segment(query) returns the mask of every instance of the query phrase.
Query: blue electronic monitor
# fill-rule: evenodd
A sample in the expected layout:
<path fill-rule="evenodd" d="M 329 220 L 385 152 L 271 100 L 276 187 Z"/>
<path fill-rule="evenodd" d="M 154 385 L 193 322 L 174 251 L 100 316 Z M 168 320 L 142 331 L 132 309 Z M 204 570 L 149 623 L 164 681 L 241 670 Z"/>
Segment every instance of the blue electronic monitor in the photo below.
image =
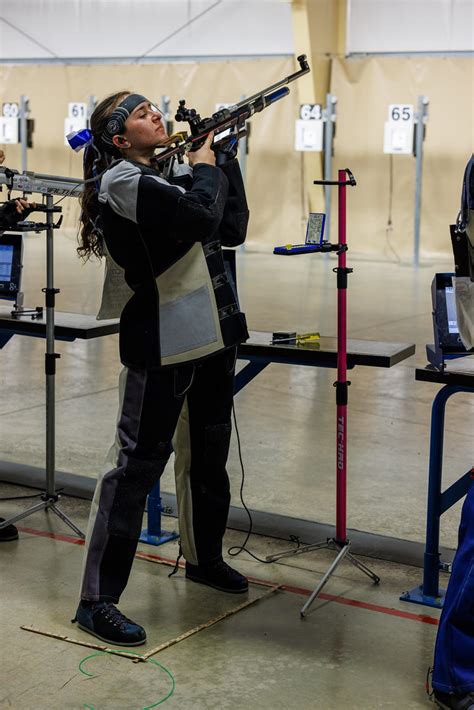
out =
<path fill-rule="evenodd" d="M 16 300 L 18 293 L 21 289 L 22 255 L 23 247 L 22 234 L 3 234 L 0 238 L 0 299 Z"/>

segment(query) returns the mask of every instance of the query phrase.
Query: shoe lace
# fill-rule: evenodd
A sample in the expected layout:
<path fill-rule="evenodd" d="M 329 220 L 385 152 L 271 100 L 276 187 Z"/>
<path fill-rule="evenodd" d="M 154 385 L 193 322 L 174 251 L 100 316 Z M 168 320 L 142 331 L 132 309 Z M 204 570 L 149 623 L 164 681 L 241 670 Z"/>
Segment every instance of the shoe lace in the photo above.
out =
<path fill-rule="evenodd" d="M 98 611 L 106 620 L 110 622 L 115 626 L 121 629 L 123 629 L 127 623 L 135 623 L 121 613 L 117 607 L 111 603 L 108 603 Z"/>
<path fill-rule="evenodd" d="M 226 573 L 230 576 L 235 576 L 239 575 L 240 577 L 240 573 L 239 573 L 231 567 L 223 560 L 217 560 L 214 565 L 214 569 L 217 571 L 221 571 Z"/>

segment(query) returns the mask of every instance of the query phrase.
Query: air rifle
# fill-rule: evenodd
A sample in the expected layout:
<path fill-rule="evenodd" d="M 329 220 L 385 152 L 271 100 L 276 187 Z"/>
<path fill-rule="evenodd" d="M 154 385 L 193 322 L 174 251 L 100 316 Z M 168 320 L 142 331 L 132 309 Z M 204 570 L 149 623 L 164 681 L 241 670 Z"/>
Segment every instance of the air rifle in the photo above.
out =
<path fill-rule="evenodd" d="M 237 140 L 246 135 L 245 123 L 252 115 L 261 111 L 289 94 L 289 89 L 287 85 L 310 71 L 305 55 L 301 55 L 296 58 L 301 68 L 296 72 L 271 85 L 234 105 L 215 112 L 211 117 L 202 119 L 195 109 L 187 109 L 185 99 L 179 101 L 179 106 L 175 118 L 177 122 L 184 121 L 188 122 L 190 129 L 190 135 L 186 132 L 180 132 L 171 136 L 165 149 L 161 152 L 155 155 L 152 161 L 160 170 L 166 170 L 171 160 L 175 158 L 181 163 L 186 152 L 198 149 L 204 142 L 209 133 L 214 132 L 215 137 L 214 146 L 219 144 L 219 134 L 230 129 Z M 225 138 L 221 137 L 222 142 L 227 140 L 227 133 Z"/>

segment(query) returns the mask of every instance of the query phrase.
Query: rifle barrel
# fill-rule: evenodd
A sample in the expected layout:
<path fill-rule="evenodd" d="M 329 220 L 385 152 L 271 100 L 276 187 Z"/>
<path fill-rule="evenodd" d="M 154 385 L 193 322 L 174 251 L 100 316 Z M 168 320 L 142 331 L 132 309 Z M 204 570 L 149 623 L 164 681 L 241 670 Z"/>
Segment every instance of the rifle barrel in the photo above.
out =
<path fill-rule="evenodd" d="M 244 99 L 235 105 L 237 109 L 252 101 L 271 92 L 296 80 L 310 71 L 309 65 L 307 64 L 305 55 L 301 55 L 298 59 L 301 68 L 296 72 L 255 94 L 249 97 Z"/>

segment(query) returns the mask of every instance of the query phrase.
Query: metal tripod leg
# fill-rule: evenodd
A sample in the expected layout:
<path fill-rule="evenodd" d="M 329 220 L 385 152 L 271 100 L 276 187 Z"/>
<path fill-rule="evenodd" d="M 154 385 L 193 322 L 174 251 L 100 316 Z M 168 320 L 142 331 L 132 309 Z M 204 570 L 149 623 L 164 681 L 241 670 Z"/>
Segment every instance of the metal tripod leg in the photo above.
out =
<path fill-rule="evenodd" d="M 265 560 L 268 562 L 272 562 L 277 560 L 281 558 L 288 557 L 309 552 L 328 547 L 328 540 L 312 544 L 304 545 L 300 547 L 296 548 L 292 548 L 275 554 L 266 556 Z"/>
<path fill-rule="evenodd" d="M 301 610 L 300 614 L 303 618 L 314 600 L 319 594 L 339 564 L 345 557 L 357 568 L 373 580 L 374 584 L 380 583 L 380 578 L 354 556 L 349 551 L 351 545 L 350 541 L 342 543 L 335 539 L 327 540 L 326 547 L 331 550 L 333 545 L 339 551 L 337 556 L 326 573 Z"/>
<path fill-rule="evenodd" d="M 85 539 L 85 534 L 75 525 L 71 519 L 56 506 L 54 502 L 50 502 L 52 503 L 46 505 L 46 511 L 51 510 L 77 534 L 80 538 Z"/>
<path fill-rule="evenodd" d="M 347 559 L 356 567 L 373 580 L 374 584 L 379 584 L 380 578 L 365 565 L 350 553 L 347 555 Z"/>
<path fill-rule="evenodd" d="M 62 512 L 56 504 L 59 496 L 55 496 L 50 498 L 45 499 L 41 502 L 23 511 L 0 523 L 0 530 L 25 518 L 33 514 L 38 511 L 43 510 L 47 511 L 51 510 L 69 526 L 80 538 L 85 539 L 85 535 L 72 521 L 67 515 Z"/>
<path fill-rule="evenodd" d="M 302 608 L 300 612 L 301 617 L 305 616 L 307 610 L 326 584 L 330 577 L 334 572 L 337 567 L 347 554 L 348 554 L 350 546 L 350 542 L 340 548 L 337 556 L 307 601 Z M 326 547 L 330 547 L 328 543 Z"/>

